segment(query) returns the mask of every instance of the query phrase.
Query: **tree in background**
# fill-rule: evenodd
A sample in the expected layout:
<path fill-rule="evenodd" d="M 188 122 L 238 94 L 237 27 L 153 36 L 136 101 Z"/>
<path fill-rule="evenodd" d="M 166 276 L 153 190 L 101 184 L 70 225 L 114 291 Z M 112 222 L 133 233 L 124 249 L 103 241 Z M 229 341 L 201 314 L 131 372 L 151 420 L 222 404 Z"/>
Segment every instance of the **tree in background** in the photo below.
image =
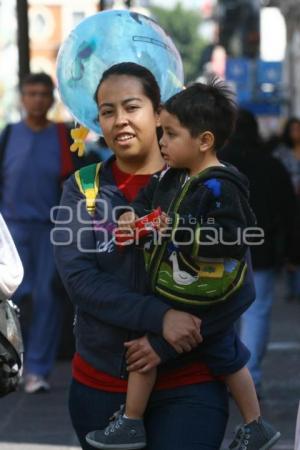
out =
<path fill-rule="evenodd" d="M 154 17 L 163 29 L 169 34 L 180 53 L 183 61 L 185 77 L 185 82 L 194 81 L 200 74 L 199 63 L 203 49 L 207 44 L 200 36 L 198 31 L 201 21 L 200 12 L 185 9 L 178 3 L 175 8 L 171 10 L 158 7 L 151 7 L 151 11 Z"/>

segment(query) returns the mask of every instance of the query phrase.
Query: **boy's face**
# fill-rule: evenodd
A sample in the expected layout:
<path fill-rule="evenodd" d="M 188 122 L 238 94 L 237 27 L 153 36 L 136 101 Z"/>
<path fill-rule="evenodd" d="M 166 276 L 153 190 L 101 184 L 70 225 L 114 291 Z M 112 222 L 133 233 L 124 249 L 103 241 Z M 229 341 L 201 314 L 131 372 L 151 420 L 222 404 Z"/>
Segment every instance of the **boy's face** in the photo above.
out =
<path fill-rule="evenodd" d="M 198 135 L 195 139 L 192 137 L 188 129 L 182 126 L 176 116 L 171 114 L 165 110 L 162 110 L 160 116 L 161 125 L 163 130 L 163 135 L 160 141 L 162 155 L 169 166 L 176 168 L 185 168 L 190 169 L 194 167 L 195 163 L 198 164 L 202 156 L 200 150 L 200 140 Z"/>

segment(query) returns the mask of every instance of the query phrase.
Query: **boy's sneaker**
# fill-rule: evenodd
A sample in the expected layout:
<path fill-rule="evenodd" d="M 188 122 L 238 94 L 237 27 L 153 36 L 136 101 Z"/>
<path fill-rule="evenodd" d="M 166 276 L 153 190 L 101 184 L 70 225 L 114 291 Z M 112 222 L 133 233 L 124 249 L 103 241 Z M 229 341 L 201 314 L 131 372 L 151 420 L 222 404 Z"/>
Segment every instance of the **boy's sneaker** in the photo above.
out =
<path fill-rule="evenodd" d="M 142 419 L 130 419 L 123 416 L 123 409 L 114 414 L 112 420 L 104 430 L 98 430 L 90 432 L 86 436 L 86 441 L 92 446 L 96 448 L 103 449 L 120 450 L 118 449 L 126 450 L 143 449 L 146 445 L 146 435 Z"/>
<path fill-rule="evenodd" d="M 266 422 L 260 417 L 257 421 L 255 420 L 248 424 L 238 427 L 235 434 L 233 442 L 229 446 L 229 450 L 268 450 L 280 439 L 281 433 L 275 430 L 271 425 Z"/>

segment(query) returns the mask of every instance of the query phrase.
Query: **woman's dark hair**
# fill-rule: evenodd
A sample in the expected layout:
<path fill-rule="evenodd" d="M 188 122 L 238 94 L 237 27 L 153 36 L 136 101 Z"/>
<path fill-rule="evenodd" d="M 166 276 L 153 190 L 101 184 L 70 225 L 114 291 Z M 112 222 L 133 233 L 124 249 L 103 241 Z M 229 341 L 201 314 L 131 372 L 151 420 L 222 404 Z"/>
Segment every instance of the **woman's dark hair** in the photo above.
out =
<path fill-rule="evenodd" d="M 236 105 L 233 99 L 233 95 L 229 88 L 221 80 L 213 79 L 208 84 L 198 83 L 193 83 L 184 90 L 176 94 L 168 100 L 163 106 L 164 109 L 177 117 L 182 126 L 188 129 L 192 137 L 196 137 L 201 133 L 205 131 L 209 131 L 214 134 L 215 142 L 215 150 L 221 149 L 233 132 L 235 127 L 237 111 Z"/>
<path fill-rule="evenodd" d="M 94 99 L 98 105 L 97 99 L 98 91 L 102 83 L 112 75 L 123 75 L 132 76 L 138 78 L 142 84 L 145 95 L 149 98 L 152 103 L 154 111 L 157 112 L 159 109 L 161 104 L 160 91 L 158 84 L 153 74 L 145 67 L 135 63 L 131 62 L 122 62 L 124 63 L 119 63 L 112 66 L 104 72 L 100 80 L 94 95 Z"/>
<path fill-rule="evenodd" d="M 282 138 L 282 142 L 286 144 L 288 147 L 293 148 L 294 143 L 293 142 L 290 135 L 291 131 L 291 127 L 296 123 L 300 124 L 300 119 L 296 117 L 291 117 L 286 123 L 283 131 Z"/>
<path fill-rule="evenodd" d="M 53 92 L 54 88 L 54 84 L 52 78 L 47 74 L 43 72 L 38 72 L 40 73 L 30 73 L 25 76 L 22 80 L 20 84 L 20 91 L 22 92 L 25 86 L 30 85 L 38 84 L 42 84 L 47 87 Z"/>
<path fill-rule="evenodd" d="M 253 146 L 260 145 L 261 141 L 259 130 L 258 122 L 255 116 L 251 111 L 242 108 L 238 110 L 235 131 L 233 138 L 244 142 L 249 144 L 253 144 Z"/>

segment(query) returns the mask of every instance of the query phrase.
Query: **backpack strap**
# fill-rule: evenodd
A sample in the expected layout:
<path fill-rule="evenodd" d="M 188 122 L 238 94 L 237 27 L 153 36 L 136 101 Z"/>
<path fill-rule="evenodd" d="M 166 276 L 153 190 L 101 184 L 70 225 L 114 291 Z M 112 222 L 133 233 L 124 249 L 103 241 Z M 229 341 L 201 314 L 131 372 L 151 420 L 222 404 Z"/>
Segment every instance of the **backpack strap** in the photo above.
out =
<path fill-rule="evenodd" d="M 86 207 L 89 214 L 93 216 L 95 212 L 96 198 L 99 192 L 100 185 L 99 184 L 99 177 L 100 169 L 102 164 L 101 162 L 86 166 L 80 169 L 75 172 L 75 179 L 77 183 L 79 189 L 84 195 L 86 199 Z"/>

